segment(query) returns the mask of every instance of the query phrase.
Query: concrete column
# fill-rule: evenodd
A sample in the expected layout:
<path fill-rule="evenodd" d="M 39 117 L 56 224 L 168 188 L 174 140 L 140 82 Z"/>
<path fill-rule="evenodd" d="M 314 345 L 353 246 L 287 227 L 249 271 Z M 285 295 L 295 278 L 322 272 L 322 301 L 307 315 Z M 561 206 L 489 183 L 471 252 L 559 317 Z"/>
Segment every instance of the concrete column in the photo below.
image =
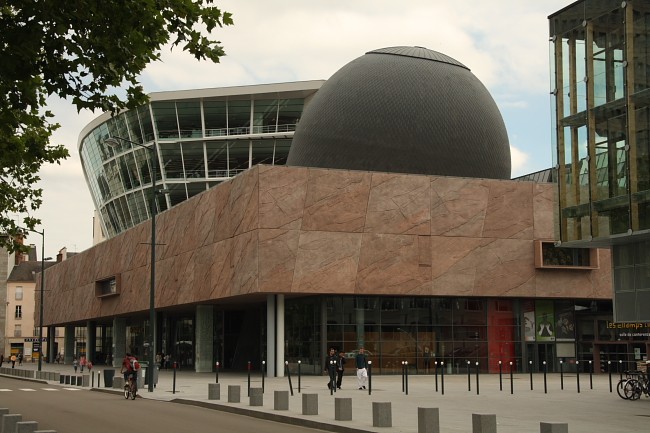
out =
<path fill-rule="evenodd" d="M 126 354 L 126 319 L 122 318 L 113 318 L 113 336 L 112 359 L 112 367 L 120 367 L 122 360 Z"/>
<path fill-rule="evenodd" d="M 275 345 L 276 333 L 276 325 L 275 302 L 275 295 L 267 295 L 267 303 L 266 308 L 267 322 L 266 326 L 267 336 L 267 354 L 266 359 L 267 373 L 267 377 L 275 377 L 276 367 L 275 361 L 276 351 Z"/>
<path fill-rule="evenodd" d="M 212 363 L 213 359 L 213 341 L 214 319 L 214 311 L 212 305 L 197 305 L 196 310 L 195 337 L 196 341 L 195 356 L 195 370 L 197 373 L 204 372 L 213 372 L 213 367 Z"/>
<path fill-rule="evenodd" d="M 75 340 L 75 327 L 71 325 L 65 326 L 64 345 L 64 364 L 72 364 L 73 359 L 74 355 L 75 345 L 74 346 Z"/>
<path fill-rule="evenodd" d="M 285 338 L 284 328 L 285 322 L 284 295 L 278 294 L 276 297 L 276 365 L 277 377 L 284 377 L 284 370 L 285 364 L 284 362 L 285 354 L 284 350 L 285 346 L 284 342 Z"/>
<path fill-rule="evenodd" d="M 540 433 L 568 433 L 568 423 L 552 423 L 540 422 Z"/>
<path fill-rule="evenodd" d="M 440 433 L 439 414 L 439 408 L 428 408 L 418 407 L 418 433 Z"/>
<path fill-rule="evenodd" d="M 47 356 L 48 362 L 52 363 L 55 361 L 57 353 L 56 352 L 55 342 L 56 336 L 56 328 L 52 326 L 47 327 L 47 350 L 46 354 Z"/>
<path fill-rule="evenodd" d="M 497 433 L 496 414 L 472 414 L 472 433 Z"/>
<path fill-rule="evenodd" d="M 363 308 L 358 308 L 355 310 L 356 322 L 357 346 L 357 348 L 361 347 L 365 345 L 365 312 Z"/>
<path fill-rule="evenodd" d="M 95 361 L 96 335 L 96 323 L 92 321 L 88 321 L 86 325 L 86 359 L 94 363 Z"/>

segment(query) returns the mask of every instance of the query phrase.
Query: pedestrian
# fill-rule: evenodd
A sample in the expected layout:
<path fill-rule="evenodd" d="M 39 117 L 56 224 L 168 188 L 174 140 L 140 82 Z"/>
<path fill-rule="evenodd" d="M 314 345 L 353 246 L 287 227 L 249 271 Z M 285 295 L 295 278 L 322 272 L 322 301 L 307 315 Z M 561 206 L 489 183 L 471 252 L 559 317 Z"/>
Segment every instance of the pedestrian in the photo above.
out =
<path fill-rule="evenodd" d="M 11 360 L 12 368 L 12 369 L 15 368 L 15 365 L 17 358 L 15 354 L 12 354 L 10 360 Z"/>
<path fill-rule="evenodd" d="M 90 361 L 87 361 L 87 368 L 89 373 L 91 372 L 93 365 L 94 364 Z"/>
<path fill-rule="evenodd" d="M 22 352 L 19 352 L 18 359 L 19 366 L 22 366 L 23 356 Z"/>
<path fill-rule="evenodd" d="M 4 361 L 4 355 L 2 354 L 0 354 L 0 367 L 1 367 Z"/>
<path fill-rule="evenodd" d="M 169 368 L 170 362 L 170 356 L 169 354 L 165 354 L 164 357 L 164 368 L 167 369 Z"/>
<path fill-rule="evenodd" d="M 344 373 L 344 366 L 346 361 L 345 357 L 345 353 L 343 351 L 339 351 L 339 356 L 337 360 L 337 389 L 341 389 L 343 375 Z"/>
<path fill-rule="evenodd" d="M 77 373 L 78 364 L 79 364 L 77 359 L 76 356 L 73 360 L 73 366 L 75 374 Z"/>
<path fill-rule="evenodd" d="M 87 363 L 86 358 L 85 356 L 81 356 L 80 359 L 79 366 L 80 364 L 80 371 L 82 374 Z"/>
<path fill-rule="evenodd" d="M 334 347 L 329 349 L 329 354 L 326 358 L 324 370 L 328 373 L 329 379 L 328 385 L 328 389 L 332 389 L 332 387 L 336 386 L 336 381 L 338 358 L 339 358 Z"/>
<path fill-rule="evenodd" d="M 359 390 L 366 389 L 366 384 L 368 375 L 367 372 L 367 356 L 366 358 L 364 347 L 360 347 L 355 359 L 357 371 L 357 375 Z"/>

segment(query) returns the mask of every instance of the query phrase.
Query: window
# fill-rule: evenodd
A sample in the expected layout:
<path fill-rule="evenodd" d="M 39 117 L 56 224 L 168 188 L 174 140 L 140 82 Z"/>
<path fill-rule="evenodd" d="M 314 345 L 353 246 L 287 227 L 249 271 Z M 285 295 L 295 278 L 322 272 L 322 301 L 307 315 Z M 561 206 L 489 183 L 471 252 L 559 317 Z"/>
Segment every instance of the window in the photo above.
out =
<path fill-rule="evenodd" d="M 578 248 L 570 248 L 557 246 L 551 241 L 545 241 L 535 240 L 535 267 L 540 268 L 587 269 L 597 269 L 599 266 L 598 249 Z"/>
<path fill-rule="evenodd" d="M 96 281 L 95 286 L 95 297 L 105 297 L 110 296 L 119 295 L 120 291 L 120 274 L 111 277 L 103 280 Z"/>
<path fill-rule="evenodd" d="M 20 305 L 16 305 L 15 310 L 15 318 L 17 319 L 21 319 L 22 317 L 22 306 Z"/>
<path fill-rule="evenodd" d="M 15 289 L 15 300 L 22 300 L 23 298 L 23 287 L 21 286 L 17 286 Z"/>
<path fill-rule="evenodd" d="M 22 329 L 20 324 L 16 324 L 14 328 L 14 337 L 21 337 L 22 335 Z"/>

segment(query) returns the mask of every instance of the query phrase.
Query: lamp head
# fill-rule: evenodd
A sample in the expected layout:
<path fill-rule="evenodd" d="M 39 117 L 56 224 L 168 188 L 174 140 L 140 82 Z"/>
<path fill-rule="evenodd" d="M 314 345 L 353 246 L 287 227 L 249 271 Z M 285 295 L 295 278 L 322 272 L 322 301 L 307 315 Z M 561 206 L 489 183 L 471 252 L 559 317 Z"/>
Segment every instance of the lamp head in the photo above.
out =
<path fill-rule="evenodd" d="M 120 144 L 119 140 L 113 137 L 109 137 L 109 138 L 104 139 L 103 143 L 108 146 L 112 148 L 118 147 Z"/>

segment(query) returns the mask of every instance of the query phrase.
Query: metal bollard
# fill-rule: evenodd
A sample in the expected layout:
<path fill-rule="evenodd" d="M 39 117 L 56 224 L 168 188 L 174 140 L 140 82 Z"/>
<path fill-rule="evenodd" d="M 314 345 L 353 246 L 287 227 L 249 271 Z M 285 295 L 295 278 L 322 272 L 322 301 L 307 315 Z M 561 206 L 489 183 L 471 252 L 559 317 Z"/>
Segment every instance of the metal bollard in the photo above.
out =
<path fill-rule="evenodd" d="M 175 361 L 173 364 L 173 392 L 171 393 L 175 394 L 176 382 L 176 374 L 177 364 Z"/>
<path fill-rule="evenodd" d="M 475 363 L 476 367 L 476 392 L 478 396 L 479 394 L 479 362 L 477 362 Z"/>
<path fill-rule="evenodd" d="M 511 361 L 509 362 L 510 368 L 510 386 L 511 394 L 515 393 L 514 392 L 513 379 L 513 373 L 512 368 L 513 362 Z"/>
<path fill-rule="evenodd" d="M 618 368 L 619 372 L 620 380 L 624 379 L 623 378 L 623 370 L 622 365 L 623 361 L 621 360 L 619 360 Z"/>
<path fill-rule="evenodd" d="M 442 361 L 441 364 L 442 369 L 441 370 L 441 395 L 444 395 L 444 371 L 445 373 L 444 366 L 444 361 Z"/>
<path fill-rule="evenodd" d="M 532 365 L 532 361 L 529 361 L 529 367 L 530 385 L 530 389 L 533 390 L 533 376 Z"/>
<path fill-rule="evenodd" d="M 470 361 L 466 361 L 467 363 L 467 377 L 468 387 L 468 391 L 471 391 L 471 387 L 470 370 Z"/>
<path fill-rule="evenodd" d="M 564 380 L 563 373 L 563 361 L 561 360 L 559 361 L 560 365 L 560 372 L 561 386 L 561 390 L 563 390 L 564 389 L 563 384 Z"/>
<path fill-rule="evenodd" d="M 611 361 L 609 361 L 607 362 L 608 366 L 609 386 L 609 391 L 611 394 L 612 390 L 612 382 Z"/>
<path fill-rule="evenodd" d="M 408 394 L 408 361 L 405 361 L 405 392 L 407 396 Z"/>
<path fill-rule="evenodd" d="M 593 378 L 592 380 L 593 372 L 593 363 L 591 359 L 589 362 L 589 375 L 590 385 L 590 389 L 593 389 Z"/>
<path fill-rule="evenodd" d="M 301 393 L 301 360 L 298 360 L 298 393 Z"/>
<path fill-rule="evenodd" d="M 290 393 L 292 397 L 294 395 L 293 390 L 292 382 L 290 372 L 288 365 L 288 361 L 285 361 L 285 366 L 287 374 L 290 389 Z"/>
<path fill-rule="evenodd" d="M 434 363 L 435 368 L 434 372 L 435 376 L 435 391 L 438 392 L 438 363 L 436 360 Z"/>
<path fill-rule="evenodd" d="M 580 393 L 580 376 L 579 361 L 576 361 L 576 371 L 577 371 L 576 375 L 577 393 Z"/>
<path fill-rule="evenodd" d="M 264 393 L 265 387 L 265 381 L 266 365 L 264 359 L 261 363 L 261 370 L 262 388 L 262 393 Z"/>
<path fill-rule="evenodd" d="M 404 361 L 401 361 L 402 370 L 401 370 L 402 388 L 402 392 L 405 392 L 405 374 L 404 365 Z"/>
<path fill-rule="evenodd" d="M 214 383 L 219 383 L 219 368 L 220 364 L 217 360 L 216 365 L 216 382 Z"/>
<path fill-rule="evenodd" d="M 247 396 L 250 397 L 251 381 L 251 361 L 248 361 L 247 364 Z"/>
<path fill-rule="evenodd" d="M 499 366 L 499 381 L 500 391 L 502 391 L 502 361 L 500 361 L 498 362 Z"/>
<path fill-rule="evenodd" d="M 367 370 L 368 378 L 368 394 L 371 395 L 372 393 L 372 361 L 368 361 L 368 366 Z"/>
<path fill-rule="evenodd" d="M 544 376 L 544 392 L 546 395 L 547 391 L 547 366 L 546 361 L 543 361 L 543 366 L 544 372 L 543 370 Z"/>

